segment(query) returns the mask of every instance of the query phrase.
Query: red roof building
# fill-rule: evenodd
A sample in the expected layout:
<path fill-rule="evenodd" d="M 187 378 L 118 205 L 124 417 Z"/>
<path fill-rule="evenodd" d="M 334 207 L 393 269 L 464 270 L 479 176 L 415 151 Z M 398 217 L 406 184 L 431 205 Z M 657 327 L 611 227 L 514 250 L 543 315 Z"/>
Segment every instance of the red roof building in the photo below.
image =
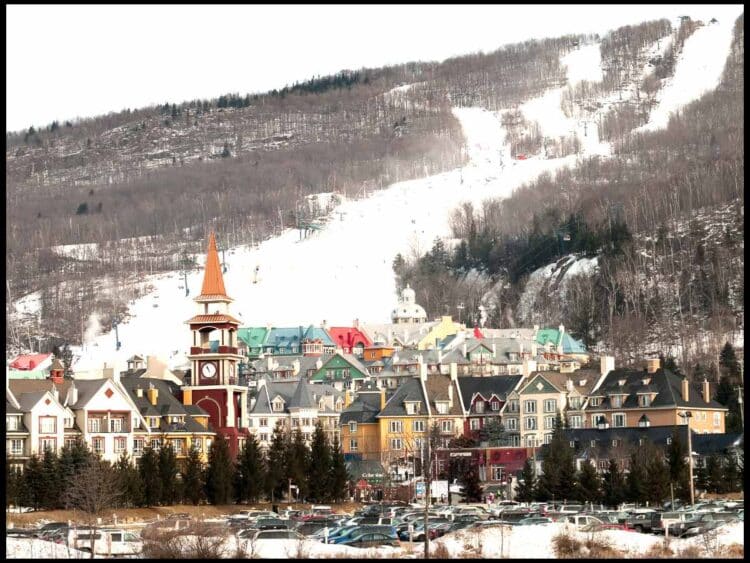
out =
<path fill-rule="evenodd" d="M 52 356 L 51 352 L 46 354 L 36 354 L 20 355 L 10 363 L 10 368 L 18 370 L 27 371 L 38 369 L 43 369 L 51 366 L 52 360 Z"/>
<path fill-rule="evenodd" d="M 337 347 L 342 349 L 343 353 L 348 354 L 354 354 L 361 355 L 365 347 L 373 345 L 371 341 L 358 327 L 332 327 L 327 329 L 329 335 Z"/>

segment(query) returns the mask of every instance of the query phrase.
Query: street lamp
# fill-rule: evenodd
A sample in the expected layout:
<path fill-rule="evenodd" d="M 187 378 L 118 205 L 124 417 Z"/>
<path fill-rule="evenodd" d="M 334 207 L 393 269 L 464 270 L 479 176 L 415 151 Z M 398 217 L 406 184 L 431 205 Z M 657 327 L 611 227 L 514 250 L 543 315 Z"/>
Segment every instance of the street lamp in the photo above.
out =
<path fill-rule="evenodd" d="M 690 495 L 691 507 L 694 503 L 694 494 L 693 471 L 693 457 L 691 437 L 691 430 L 689 424 L 689 420 L 692 416 L 692 414 L 689 410 L 684 412 L 678 412 L 678 415 L 685 420 L 685 424 L 687 425 L 688 442 L 689 464 L 689 477 Z"/>

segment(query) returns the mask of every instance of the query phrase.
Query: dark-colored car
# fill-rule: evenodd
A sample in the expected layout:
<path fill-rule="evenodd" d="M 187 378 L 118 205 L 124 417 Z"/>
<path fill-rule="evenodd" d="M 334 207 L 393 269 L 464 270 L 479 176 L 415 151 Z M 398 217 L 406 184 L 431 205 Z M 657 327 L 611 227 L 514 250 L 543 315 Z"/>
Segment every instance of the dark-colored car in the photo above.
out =
<path fill-rule="evenodd" d="M 689 519 L 669 527 L 670 535 L 681 537 L 699 534 L 716 528 L 732 522 L 739 521 L 737 514 L 728 512 L 713 512 L 711 513 L 697 513 L 694 518 Z"/>
<path fill-rule="evenodd" d="M 255 522 L 254 527 L 259 530 L 278 529 L 290 529 L 292 526 L 291 521 L 274 518 L 258 518 Z"/>
<path fill-rule="evenodd" d="M 388 546 L 397 547 L 399 542 L 394 529 L 389 532 L 383 531 L 366 531 L 362 533 L 355 534 L 338 543 L 341 545 L 346 545 L 352 547 L 365 547 Z"/>
<path fill-rule="evenodd" d="M 338 525 L 336 521 L 330 520 L 311 520 L 307 521 L 301 522 L 295 526 L 295 530 L 304 536 L 310 536 L 314 534 L 325 527 L 333 528 Z"/>
<path fill-rule="evenodd" d="M 68 529 L 69 527 L 68 522 L 53 522 L 47 524 L 36 530 L 36 537 L 41 538 L 52 533 L 61 529 Z"/>

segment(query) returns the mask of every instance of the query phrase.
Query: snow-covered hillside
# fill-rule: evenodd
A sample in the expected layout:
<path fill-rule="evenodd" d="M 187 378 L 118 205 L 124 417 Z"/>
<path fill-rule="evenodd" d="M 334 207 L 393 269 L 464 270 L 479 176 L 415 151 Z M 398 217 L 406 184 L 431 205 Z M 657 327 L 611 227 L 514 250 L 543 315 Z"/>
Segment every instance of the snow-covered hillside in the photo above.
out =
<path fill-rule="evenodd" d="M 226 252 L 225 286 L 233 299 L 232 310 L 245 326 L 272 324 L 278 326 L 318 324 L 325 320 L 330 325 L 349 325 L 356 318 L 364 322 L 386 322 L 397 296 L 392 264 L 395 254 L 425 253 L 436 238 L 450 235 L 449 216 L 455 207 L 467 200 L 477 204 L 487 197 L 507 197 L 521 184 L 536 178 L 539 174 L 574 165 L 579 157 L 610 152 L 595 139 L 595 127 L 585 121 L 568 119 L 560 109 L 559 92 L 552 90 L 522 106 L 526 119 L 540 122 L 546 135 L 575 134 L 582 140 L 582 154 L 555 159 L 536 157 L 521 161 L 511 161 L 509 144 L 499 115 L 481 108 L 454 108 L 454 113 L 463 128 L 470 160 L 468 166 L 430 177 L 397 183 L 364 199 L 344 201 L 329 214 L 326 227 L 303 240 L 297 230 L 289 230 L 254 247 L 237 247 Z M 91 338 L 80 352 L 79 370 L 106 364 L 125 369 L 125 359 L 135 353 L 160 355 L 172 365 L 182 365 L 190 336 L 184 321 L 197 311 L 193 299 L 200 291 L 202 271 L 194 271 L 187 278 L 190 295 L 186 297 L 182 277 L 177 273 L 154 276 L 144 280 L 154 291 L 130 305 L 130 320 L 118 326 L 122 349 L 116 353 L 114 334 L 104 334 Z M 686 41 L 683 55 L 677 64 L 673 82 L 698 97 L 707 64 L 711 65 L 711 76 L 721 74 L 729 45 L 732 21 L 702 28 Z M 594 80 L 602 74 L 598 45 L 585 45 L 564 58 L 570 80 Z M 693 57 L 696 49 L 704 49 L 712 45 L 712 57 Z"/>

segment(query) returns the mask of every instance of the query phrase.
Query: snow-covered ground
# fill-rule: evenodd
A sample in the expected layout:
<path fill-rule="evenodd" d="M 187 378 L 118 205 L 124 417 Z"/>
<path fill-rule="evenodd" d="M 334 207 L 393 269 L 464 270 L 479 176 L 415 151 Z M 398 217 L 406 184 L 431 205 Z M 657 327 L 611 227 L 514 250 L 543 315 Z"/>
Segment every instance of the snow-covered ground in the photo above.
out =
<path fill-rule="evenodd" d="M 609 530 L 591 534 L 578 531 L 570 525 L 559 523 L 541 525 L 493 527 L 476 532 L 472 530 L 462 530 L 438 539 L 431 543 L 433 550 L 443 545 L 451 556 L 460 557 L 539 559 L 555 559 L 553 539 L 558 534 L 565 533 L 582 542 L 592 538 L 632 557 L 643 557 L 651 548 L 663 545 L 665 540 L 662 536 L 621 530 Z M 385 547 L 362 549 L 347 546 L 323 544 L 312 540 L 266 540 L 253 543 L 230 536 L 224 544 L 224 552 L 228 558 L 236 555 L 238 546 L 249 557 L 282 559 L 299 557 L 314 558 L 336 558 L 347 557 L 377 559 L 386 558 L 408 558 L 421 557 L 421 544 L 402 543 L 398 548 Z M 701 556 L 713 558 L 724 548 L 734 544 L 744 545 L 744 527 L 741 522 L 718 528 L 716 537 L 709 541 L 700 536 L 684 539 L 669 539 L 669 546 L 674 553 L 690 548 L 696 548 Z M 22 538 L 7 538 L 6 549 L 8 558 L 50 559 L 79 558 L 88 557 L 88 554 L 46 541 Z M 185 537 L 187 544 L 191 538 Z"/>
<path fill-rule="evenodd" d="M 394 184 L 364 199 L 341 202 L 329 215 L 325 228 L 300 241 L 300 232 L 291 229 L 254 247 L 245 246 L 227 250 L 225 284 L 228 294 L 235 299 L 231 309 L 244 326 L 292 326 L 313 324 L 350 325 L 354 319 L 375 323 L 387 321 L 397 298 L 392 262 L 397 253 L 408 256 L 429 251 L 436 237 L 450 237 L 449 214 L 465 200 L 478 206 L 486 197 L 509 197 L 517 187 L 544 173 L 575 165 L 578 155 L 555 159 L 536 157 L 514 162 L 499 115 L 481 108 L 456 108 L 452 111 L 462 125 L 468 149 L 469 163 L 465 167 L 429 177 Z M 189 296 L 185 295 L 182 278 L 177 272 L 146 277 L 143 281 L 153 287 L 153 291 L 130 305 L 131 320 L 118 326 L 122 349 L 115 353 L 115 337 L 110 333 L 92 337 L 81 350 L 73 350 L 81 357 L 76 369 L 102 368 L 103 363 L 125 370 L 125 359 L 135 353 L 161 356 L 173 367 L 183 365 L 190 335 L 184 322 L 198 311 L 193 299 L 200 291 L 203 272 L 198 270 L 188 275 Z M 568 120 L 559 107 L 559 91 L 550 91 L 522 106 L 527 119 L 540 122 L 546 134 L 577 134 L 583 145 L 583 155 L 610 154 L 607 143 L 599 143 L 594 122 Z M 564 60 L 571 82 L 601 77 L 601 64 L 596 44 L 585 46 L 567 55 Z M 724 53 L 711 60 L 720 74 L 730 44 L 725 42 Z M 689 67 L 679 61 L 675 81 L 686 81 L 679 74 Z M 32 310 L 36 301 L 31 296 L 20 304 Z M 407 84 L 392 91 L 396 96 L 409 89 Z M 732 26 L 728 18 L 721 29 Z"/>
<path fill-rule="evenodd" d="M 716 88 L 721 78 L 733 37 L 734 18 L 722 18 L 718 23 L 708 24 L 697 29 L 685 42 L 682 53 L 675 66 L 674 75 L 657 96 L 659 102 L 652 112 L 648 123 L 639 130 L 650 131 L 666 127 L 671 113 L 696 100 L 705 93 Z M 737 6 L 738 10 L 736 18 L 742 10 L 742 6 Z"/>

